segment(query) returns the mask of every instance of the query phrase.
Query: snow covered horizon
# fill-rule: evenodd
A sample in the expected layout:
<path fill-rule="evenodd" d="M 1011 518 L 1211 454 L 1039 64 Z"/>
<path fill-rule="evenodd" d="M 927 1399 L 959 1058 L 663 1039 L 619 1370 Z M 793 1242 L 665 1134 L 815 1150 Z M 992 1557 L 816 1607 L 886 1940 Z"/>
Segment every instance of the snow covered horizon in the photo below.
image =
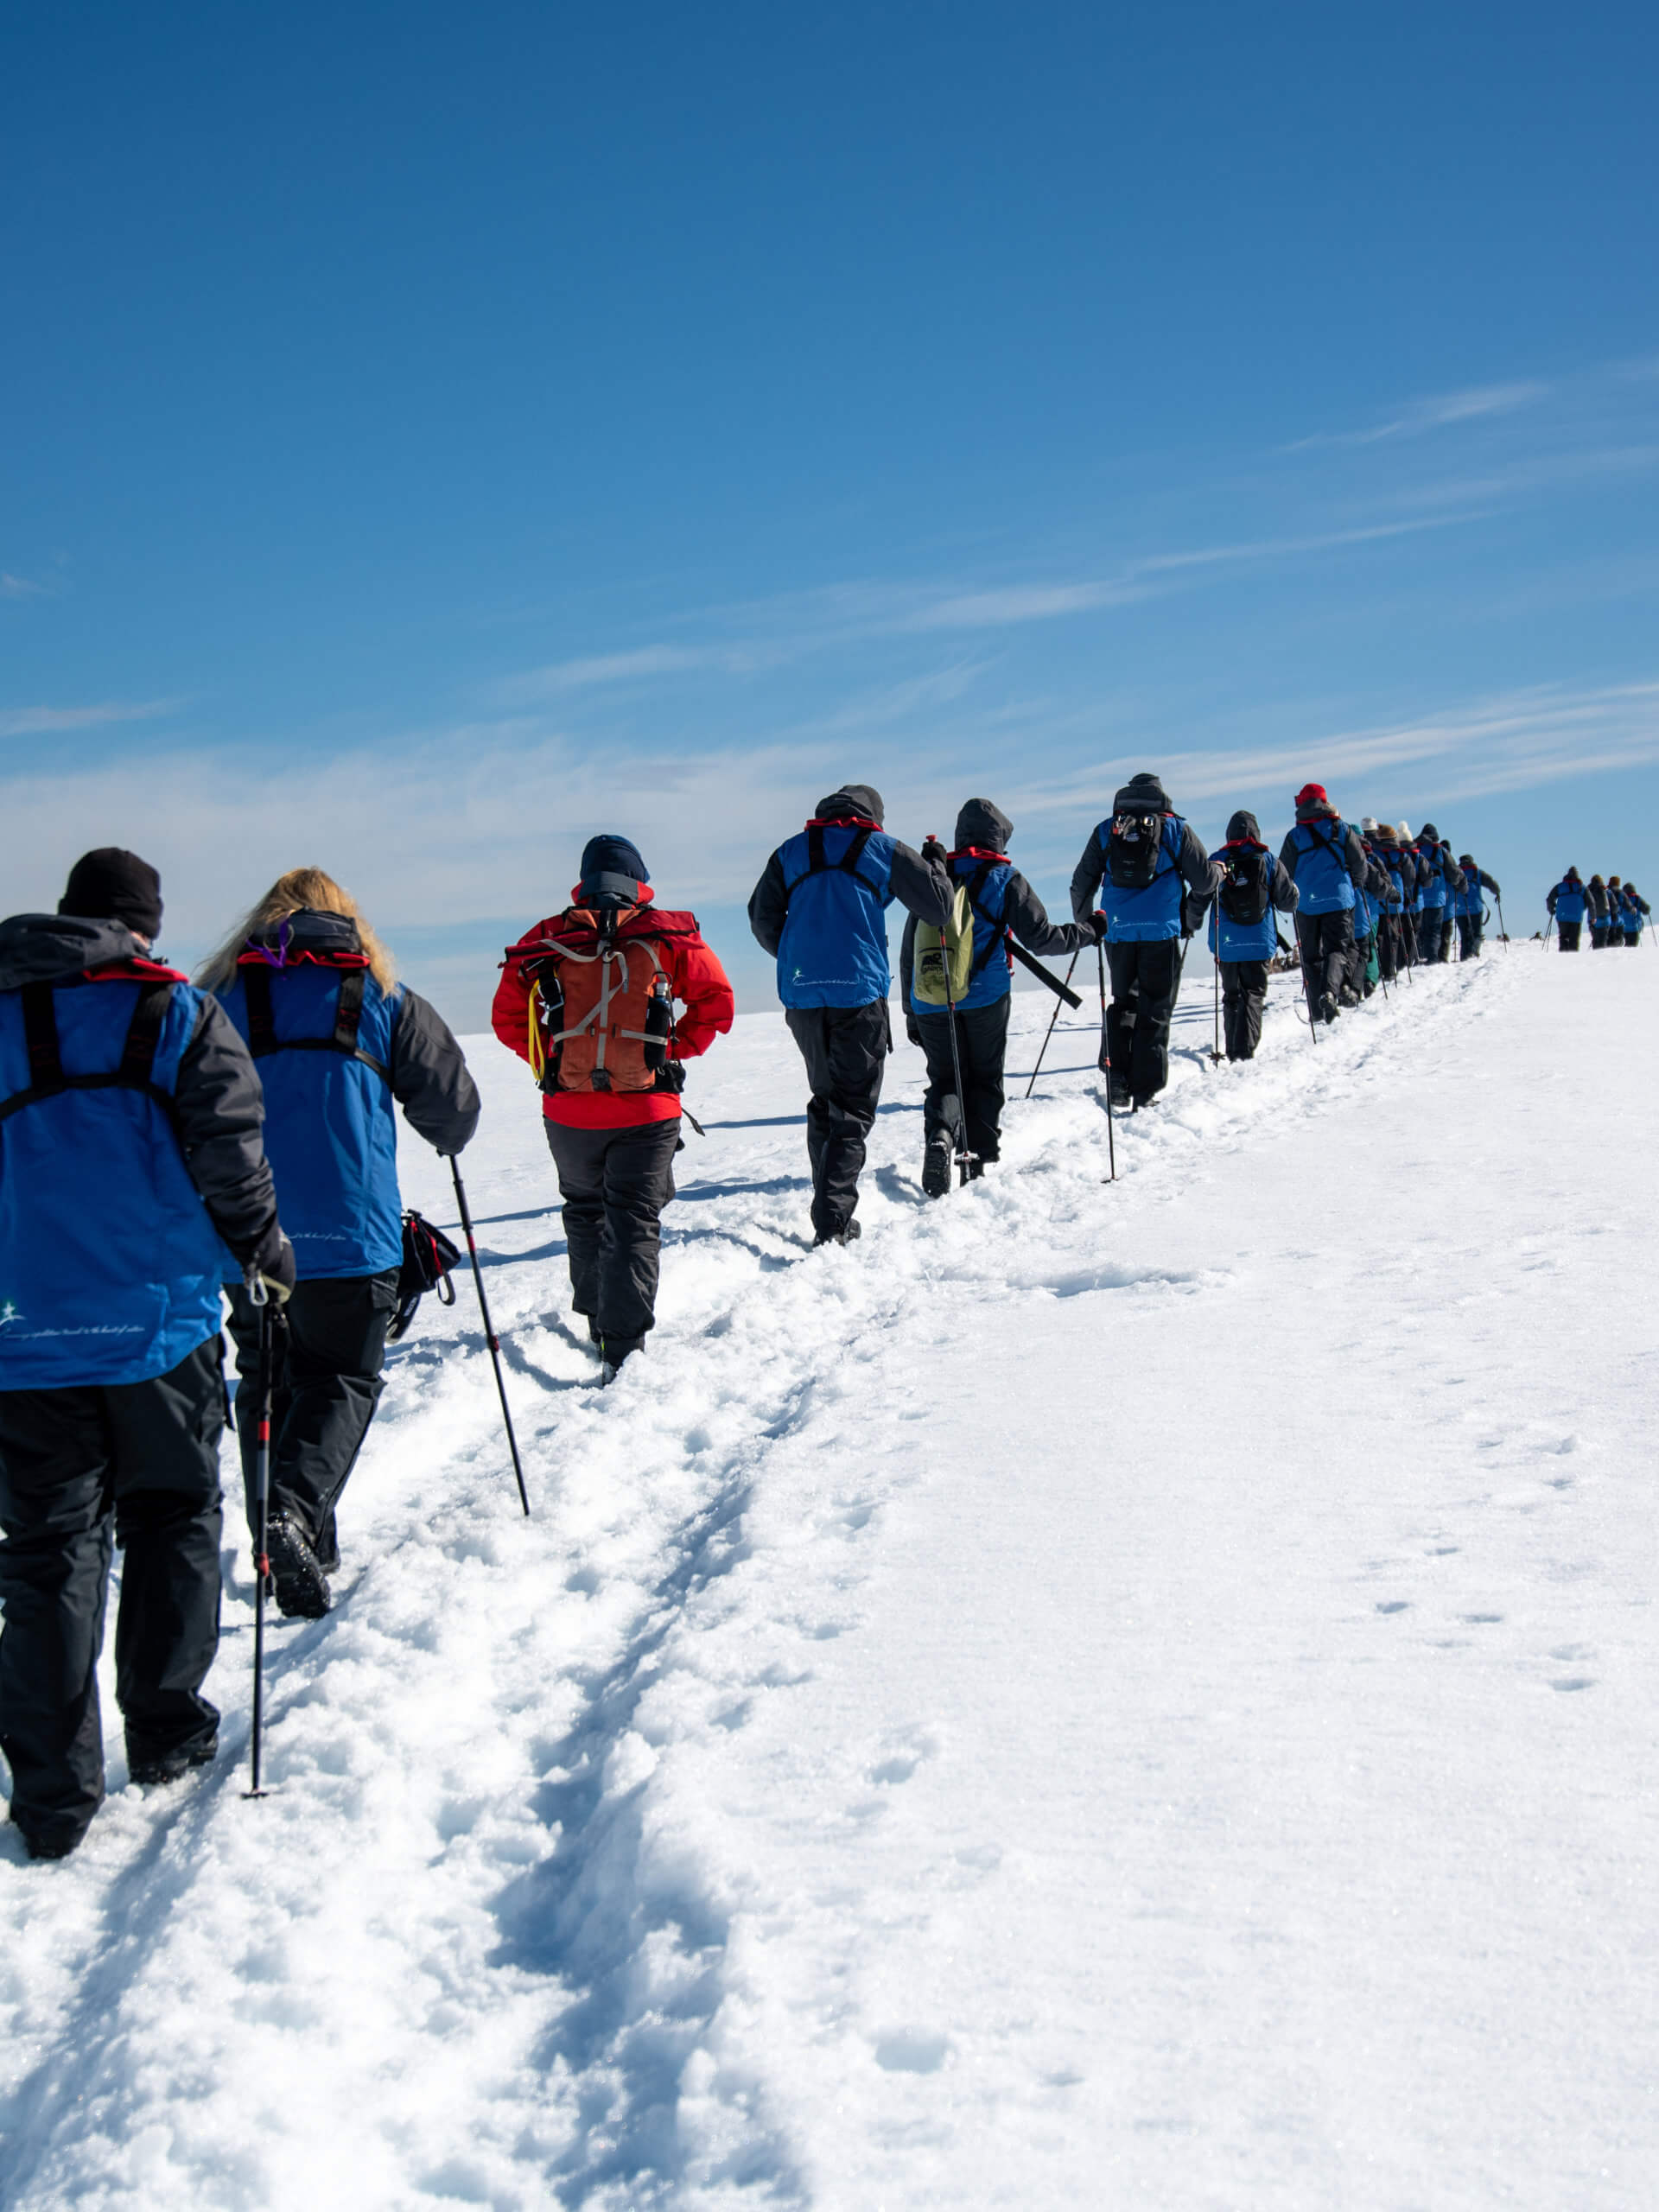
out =
<path fill-rule="evenodd" d="M 421 1308 L 342 1510 L 338 1610 L 271 1630 L 266 1801 L 245 1802 L 251 1586 L 227 1456 L 225 1640 L 207 1690 L 226 1710 L 219 1764 L 166 1792 L 130 1788 L 115 1728 L 109 1801 L 74 1859 L 34 1866 L 0 1827 L 0 2204 L 57 2206 L 636 2208 L 1391 2208 L 1625 2212 L 1655 2197 L 1654 1339 L 1654 962 L 1566 958 L 1521 942 L 1417 977 L 1313 1040 L 1277 977 L 1257 1062 L 1211 1068 L 1210 969 L 1188 975 L 1165 1100 L 1116 1128 L 1119 1182 L 1109 1187 L 1091 1009 L 1062 1019 L 1033 1101 L 1020 1097 L 1050 1002 L 1015 999 L 1004 1161 L 969 1191 L 921 1199 L 920 1056 L 900 1044 L 872 1144 L 856 1248 L 810 1251 L 801 1067 L 777 1014 L 747 1015 L 692 1071 L 679 1202 L 667 1210 L 658 1332 L 608 1391 L 571 1323 L 556 1182 L 523 1068 L 489 1038 L 467 1040 L 486 1116 L 464 1164 L 531 1492 L 521 1518 L 472 1292 Z M 445 1166 L 405 1136 L 404 1201 L 452 1222 Z"/>

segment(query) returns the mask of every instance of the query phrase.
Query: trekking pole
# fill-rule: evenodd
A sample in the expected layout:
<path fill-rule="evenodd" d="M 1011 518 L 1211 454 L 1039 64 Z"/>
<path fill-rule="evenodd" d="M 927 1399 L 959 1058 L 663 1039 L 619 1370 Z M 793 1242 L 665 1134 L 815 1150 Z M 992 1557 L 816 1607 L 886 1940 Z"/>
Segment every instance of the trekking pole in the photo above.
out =
<path fill-rule="evenodd" d="M 1101 1042 L 1097 1064 L 1106 1077 L 1106 1093 L 1110 1173 L 1107 1180 L 1116 1182 L 1115 1124 L 1112 1099 L 1112 1069 L 1107 1020 L 1106 981 L 1103 941 L 1096 940 L 1101 1011 Z"/>
<path fill-rule="evenodd" d="M 1058 1013 L 1064 1001 L 1057 994 L 1055 1007 L 1024 1097 L 1029 1099 L 1057 1022 Z M 1065 984 L 1069 987 L 1079 953 L 1074 952 L 1065 975 Z"/>
<path fill-rule="evenodd" d="M 1222 1059 L 1220 1025 L 1220 985 L 1217 931 L 1217 939 L 1212 944 L 1212 954 L 1214 960 L 1214 1042 L 1211 1057 L 1213 1063 L 1219 1064 Z"/>
<path fill-rule="evenodd" d="M 1299 947 L 1304 985 L 1304 995 L 1308 1012 L 1308 1023 L 1311 1037 L 1317 1046 L 1318 1040 L 1318 1025 L 1312 988 L 1312 979 L 1306 956 L 1306 943 L 1299 929 Z"/>
<path fill-rule="evenodd" d="M 456 1156 L 451 1155 L 452 1173 L 461 1219 L 467 1246 L 487 1344 L 493 1367 L 511 1455 L 524 1516 L 531 1516 L 527 1492 L 505 1386 L 498 1342 L 489 1313 L 474 1235 Z"/>
<path fill-rule="evenodd" d="M 257 1527 L 253 1682 L 251 1738 L 251 1785 L 244 1796 L 256 1800 L 268 1794 L 262 1786 L 263 1674 L 266 1590 L 270 1576 L 268 1548 L 270 1435 L 274 1382 L 274 1318 L 270 1292 L 257 1267 L 251 1262 L 244 1280 L 247 1295 L 258 1314 L 256 1412 L 255 1502 Z"/>
<path fill-rule="evenodd" d="M 971 1166 L 976 1164 L 978 1157 L 968 1149 L 966 1132 L 966 1103 L 956 1025 L 956 1008 L 951 993 L 950 972 L 950 945 L 945 941 L 942 965 L 957 1110 L 957 1143 L 954 1160 L 958 1171 L 959 1187 L 965 1186 Z"/>

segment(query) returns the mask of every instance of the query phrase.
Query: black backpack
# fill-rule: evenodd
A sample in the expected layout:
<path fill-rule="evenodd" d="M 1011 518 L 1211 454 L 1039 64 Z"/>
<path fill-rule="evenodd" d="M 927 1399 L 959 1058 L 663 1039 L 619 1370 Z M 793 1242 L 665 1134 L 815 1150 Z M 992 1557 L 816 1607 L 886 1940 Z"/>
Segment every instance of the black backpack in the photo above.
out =
<path fill-rule="evenodd" d="M 1264 848 L 1245 848 L 1229 853 L 1217 893 L 1218 906 L 1226 918 L 1241 926 L 1261 923 L 1268 911 L 1271 885 L 1271 857 Z"/>
<path fill-rule="evenodd" d="M 448 1275 L 461 1256 L 460 1249 L 442 1232 L 412 1210 L 403 1217 L 403 1249 L 397 1287 L 397 1310 L 387 1333 L 389 1342 L 400 1339 L 411 1324 L 422 1297 L 429 1291 L 436 1291 L 440 1303 L 447 1306 L 455 1303 L 455 1287 Z"/>
<path fill-rule="evenodd" d="M 1114 817 L 1109 841 L 1109 868 L 1111 882 L 1120 888 L 1144 889 L 1154 880 L 1162 844 L 1163 818 L 1158 815 L 1119 813 Z"/>

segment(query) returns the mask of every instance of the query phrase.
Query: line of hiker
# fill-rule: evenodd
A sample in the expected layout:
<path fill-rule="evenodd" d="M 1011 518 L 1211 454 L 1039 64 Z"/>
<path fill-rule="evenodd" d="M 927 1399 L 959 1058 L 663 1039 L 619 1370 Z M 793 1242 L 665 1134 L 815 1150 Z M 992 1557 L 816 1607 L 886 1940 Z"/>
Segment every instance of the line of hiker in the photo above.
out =
<path fill-rule="evenodd" d="M 1620 945 L 1637 948 L 1652 907 L 1631 885 L 1615 874 L 1605 880 L 1598 873 L 1586 884 L 1573 866 L 1547 895 L 1547 906 L 1561 952 L 1580 950 L 1581 932 L 1587 919 L 1592 950 Z"/>
<path fill-rule="evenodd" d="M 219 1637 L 224 1309 L 241 1383 L 235 1403 L 258 1585 L 289 1618 L 325 1614 L 340 1558 L 337 1510 L 380 1400 L 386 1351 L 442 1268 L 438 1233 L 402 1208 L 395 1112 L 453 1164 L 474 1135 L 480 1102 L 459 1045 L 433 1008 L 397 980 L 389 952 L 343 887 L 315 868 L 282 875 L 191 980 L 154 957 L 163 912 L 158 874 L 134 854 L 105 848 L 76 862 L 56 912 L 0 922 L 0 1744 L 12 1777 L 11 1817 L 32 1857 L 60 1858 L 79 1845 L 105 1791 L 97 1673 L 113 1547 L 125 1553 L 116 1630 L 116 1686 L 133 1781 L 166 1784 L 215 1757 L 219 1713 L 201 1693 Z M 1479 955 L 1486 874 L 1425 829 L 1344 823 L 1319 786 L 1306 786 L 1276 860 L 1244 811 L 1213 854 L 1149 774 L 1122 787 L 1073 872 L 1071 920 L 1056 923 L 1007 855 L 1014 825 L 988 798 L 962 806 L 952 846 L 893 838 L 872 786 L 845 785 L 772 855 L 748 905 L 806 1071 L 813 1238 L 823 1246 L 856 1239 L 858 1184 L 891 1044 L 887 909 L 905 907 L 900 1001 L 906 1029 L 926 1058 L 922 1189 L 932 1199 L 998 1159 L 1013 964 L 1021 960 L 1073 1006 L 1077 995 L 1039 963 L 1096 948 L 1109 1103 L 1144 1109 L 1163 1090 L 1185 948 L 1206 918 L 1225 995 L 1229 1058 L 1255 1052 L 1280 915 L 1294 915 L 1311 1019 L 1327 1022 L 1411 963 Z M 686 1066 L 733 1024 L 733 988 L 691 914 L 656 906 L 645 858 L 626 837 L 590 838 L 569 903 L 505 950 L 493 1025 L 535 1076 L 563 1204 L 573 1301 L 607 1382 L 639 1352 L 655 1321 L 663 1207 L 673 1198 Z M 1638 936 L 1647 906 L 1622 886 L 1623 938 Z M 269 1520 L 261 1552 L 254 1487 L 269 1465 Z"/>

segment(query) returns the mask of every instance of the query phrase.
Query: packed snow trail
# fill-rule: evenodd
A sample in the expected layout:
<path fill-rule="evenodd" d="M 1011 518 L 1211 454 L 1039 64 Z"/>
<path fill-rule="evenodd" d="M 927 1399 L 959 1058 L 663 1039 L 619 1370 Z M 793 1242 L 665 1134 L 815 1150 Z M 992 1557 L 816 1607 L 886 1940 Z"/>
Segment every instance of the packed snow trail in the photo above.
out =
<path fill-rule="evenodd" d="M 778 1017 L 746 1019 L 696 1071 L 681 1202 L 668 1212 L 659 1330 L 607 1393 L 570 1322 L 555 1183 L 522 1069 L 475 1039 L 487 1116 L 466 1165 L 535 1513 L 521 1519 L 474 1304 L 423 1306 L 345 1503 L 338 1611 L 272 1634 L 267 1802 L 244 1802 L 251 1575 L 229 1538 L 221 1764 L 169 1793 L 129 1790 L 113 1735 L 110 1802 L 74 1860 L 33 1867 L 0 1830 L 0 2101 L 5 2205 L 1160 2206 L 1634 2206 L 1656 2170 L 1654 1658 L 1653 992 L 1646 966 L 1516 949 L 1427 975 L 1312 1044 L 1278 981 L 1258 1061 L 1211 1070 L 1208 971 L 1188 981 L 1166 1101 L 1121 1126 L 1109 1190 L 1092 1025 L 1065 1017 L 1029 1105 L 1013 1080 L 1003 1165 L 933 1207 L 919 1198 L 919 1057 L 901 1047 L 873 1145 L 858 1248 L 810 1254 L 800 1070 Z M 408 1200 L 450 1218 L 443 1165 L 405 1147 Z M 1048 1005 L 1020 996 L 1011 1061 L 1028 1070 Z"/>

